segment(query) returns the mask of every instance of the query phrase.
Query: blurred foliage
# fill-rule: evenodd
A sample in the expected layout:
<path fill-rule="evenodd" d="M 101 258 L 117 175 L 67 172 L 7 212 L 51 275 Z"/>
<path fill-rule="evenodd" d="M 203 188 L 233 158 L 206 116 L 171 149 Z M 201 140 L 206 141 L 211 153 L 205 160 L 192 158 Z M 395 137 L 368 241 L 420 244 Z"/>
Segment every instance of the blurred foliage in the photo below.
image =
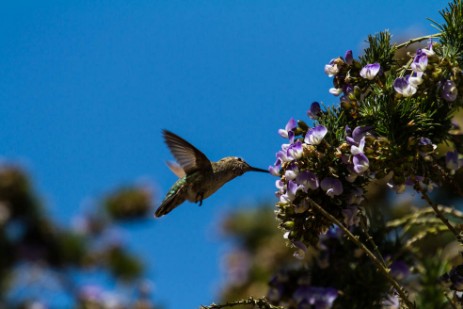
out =
<path fill-rule="evenodd" d="M 105 207 L 109 215 L 115 220 L 121 220 L 140 219 L 152 213 L 151 194 L 149 190 L 143 188 L 133 187 L 125 187 L 119 189 L 105 199 L 104 202 Z"/>
<path fill-rule="evenodd" d="M 154 308 L 149 283 L 143 278 L 144 268 L 140 260 L 127 249 L 127 245 L 121 241 L 120 232 L 117 222 L 127 220 L 143 220 L 151 210 L 152 196 L 147 188 L 132 186 L 116 190 L 107 196 L 88 213 L 81 213 L 70 226 L 61 226 L 52 221 L 34 190 L 28 175 L 18 166 L 3 164 L 0 168 L 0 253 L 0 308 L 20 308 L 53 307 L 55 303 L 46 296 L 48 292 L 55 298 L 61 297 L 71 299 L 71 306 L 77 308 Z M 104 284 L 97 277 L 109 277 L 115 287 L 122 284 L 130 295 L 126 295 L 117 289 Z"/>

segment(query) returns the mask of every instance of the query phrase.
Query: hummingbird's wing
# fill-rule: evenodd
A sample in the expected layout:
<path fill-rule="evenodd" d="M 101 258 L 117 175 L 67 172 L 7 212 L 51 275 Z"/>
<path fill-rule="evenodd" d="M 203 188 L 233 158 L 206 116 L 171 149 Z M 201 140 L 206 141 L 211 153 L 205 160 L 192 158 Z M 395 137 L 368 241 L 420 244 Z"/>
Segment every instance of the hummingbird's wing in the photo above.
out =
<path fill-rule="evenodd" d="M 212 166 L 210 160 L 199 150 L 191 144 L 182 138 L 175 134 L 167 130 L 163 130 L 163 135 L 166 143 L 170 150 L 172 154 L 183 169 L 186 174 L 193 172 L 199 169 L 206 170 L 211 170 Z"/>

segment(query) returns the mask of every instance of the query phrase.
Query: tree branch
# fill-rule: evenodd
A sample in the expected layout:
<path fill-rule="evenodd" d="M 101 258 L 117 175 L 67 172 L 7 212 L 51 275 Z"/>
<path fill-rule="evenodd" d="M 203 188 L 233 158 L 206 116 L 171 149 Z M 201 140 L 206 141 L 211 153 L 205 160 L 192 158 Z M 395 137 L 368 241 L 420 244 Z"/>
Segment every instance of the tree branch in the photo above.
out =
<path fill-rule="evenodd" d="M 218 309 L 230 307 L 233 307 L 241 305 L 249 305 L 256 306 L 260 309 L 286 309 L 283 307 L 279 306 L 275 306 L 271 304 L 264 298 L 257 298 L 249 297 L 251 298 L 236 301 L 232 302 L 228 302 L 223 304 L 214 304 L 214 303 L 208 306 L 201 306 L 200 309 Z"/>

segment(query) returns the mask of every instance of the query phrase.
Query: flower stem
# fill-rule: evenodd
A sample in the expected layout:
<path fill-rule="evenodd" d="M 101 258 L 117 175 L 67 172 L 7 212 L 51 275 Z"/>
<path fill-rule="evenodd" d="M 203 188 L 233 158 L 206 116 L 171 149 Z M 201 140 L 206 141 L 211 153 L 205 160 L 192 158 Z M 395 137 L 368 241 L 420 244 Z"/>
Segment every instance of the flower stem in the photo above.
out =
<path fill-rule="evenodd" d="M 404 303 L 405 303 L 408 308 L 415 308 L 414 304 L 407 298 L 407 293 L 399 283 L 391 276 L 389 272 L 390 270 L 383 265 L 381 261 L 377 258 L 375 254 L 371 251 L 359 240 L 357 236 L 353 235 L 338 219 L 333 216 L 317 203 L 310 198 L 311 203 L 319 212 L 333 223 L 337 225 L 346 235 L 349 239 L 357 245 L 371 260 L 375 264 L 377 268 L 392 285 L 395 289 Z"/>
<path fill-rule="evenodd" d="M 373 248 L 374 252 L 375 252 L 377 257 L 383 265 L 385 267 L 387 267 L 387 265 L 378 247 L 374 241 L 373 237 L 368 233 L 368 229 L 364 221 L 361 220 L 360 224 L 362 228 L 362 232 L 364 233 L 367 238 L 367 240 Z"/>

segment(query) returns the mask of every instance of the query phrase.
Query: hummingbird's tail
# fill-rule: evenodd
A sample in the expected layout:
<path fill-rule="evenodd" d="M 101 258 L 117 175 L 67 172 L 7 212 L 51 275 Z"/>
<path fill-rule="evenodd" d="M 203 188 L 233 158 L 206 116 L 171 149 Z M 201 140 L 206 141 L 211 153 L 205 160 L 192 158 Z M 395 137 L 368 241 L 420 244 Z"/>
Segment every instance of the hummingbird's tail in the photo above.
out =
<path fill-rule="evenodd" d="M 156 211 L 155 214 L 156 217 L 160 217 L 169 213 L 170 212 L 185 201 L 185 195 L 183 194 L 179 194 L 182 192 L 175 192 L 177 193 L 168 195 Z"/>

